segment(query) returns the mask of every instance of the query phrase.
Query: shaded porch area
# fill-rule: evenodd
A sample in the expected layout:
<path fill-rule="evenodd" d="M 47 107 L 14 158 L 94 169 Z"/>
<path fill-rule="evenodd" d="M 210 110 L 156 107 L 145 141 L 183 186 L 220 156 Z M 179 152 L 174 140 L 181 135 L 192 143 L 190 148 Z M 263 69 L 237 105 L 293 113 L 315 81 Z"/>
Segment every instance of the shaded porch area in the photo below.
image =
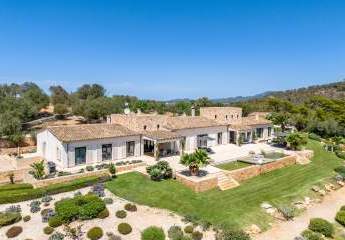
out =
<path fill-rule="evenodd" d="M 167 157 L 176 156 L 180 155 L 182 150 L 182 143 L 183 137 L 179 136 L 174 133 L 167 131 L 149 131 L 151 132 L 147 132 L 143 133 L 143 142 L 142 140 L 143 148 L 143 154 L 149 156 L 153 157 L 156 159 Z"/>

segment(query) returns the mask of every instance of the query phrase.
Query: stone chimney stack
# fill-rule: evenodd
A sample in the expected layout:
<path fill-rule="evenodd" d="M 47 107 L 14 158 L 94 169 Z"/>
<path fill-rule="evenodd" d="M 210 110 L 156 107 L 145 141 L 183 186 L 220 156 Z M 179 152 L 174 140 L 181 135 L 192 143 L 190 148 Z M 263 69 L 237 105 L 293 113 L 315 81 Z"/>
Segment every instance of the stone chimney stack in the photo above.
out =
<path fill-rule="evenodd" d="M 127 102 L 125 103 L 124 114 L 129 115 L 130 114 L 130 110 L 129 105 Z"/>
<path fill-rule="evenodd" d="M 191 108 L 191 116 L 194 117 L 195 115 L 195 109 L 194 104 Z"/>

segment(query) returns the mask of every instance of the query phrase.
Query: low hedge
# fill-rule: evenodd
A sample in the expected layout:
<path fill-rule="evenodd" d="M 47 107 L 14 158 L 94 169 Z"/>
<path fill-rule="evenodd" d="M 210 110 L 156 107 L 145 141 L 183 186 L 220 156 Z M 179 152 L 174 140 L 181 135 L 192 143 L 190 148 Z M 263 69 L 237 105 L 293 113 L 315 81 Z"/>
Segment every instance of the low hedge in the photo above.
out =
<path fill-rule="evenodd" d="M 308 227 L 311 231 L 315 232 L 320 233 L 327 237 L 332 237 L 332 236 L 334 232 L 334 228 L 332 224 L 326 220 L 321 218 L 314 218 L 310 220 L 310 223 Z"/>
<path fill-rule="evenodd" d="M 304 231 L 301 234 L 302 237 L 307 240 L 323 240 L 324 238 L 323 239 L 322 234 L 314 232 L 308 229 Z"/>
<path fill-rule="evenodd" d="M 141 234 L 141 240 L 165 240 L 165 234 L 162 228 L 161 228 L 154 226 L 153 226 L 146 228 Z"/>
<path fill-rule="evenodd" d="M 118 226 L 118 232 L 124 235 L 126 235 L 132 232 L 132 227 L 127 223 L 120 223 Z"/>
<path fill-rule="evenodd" d="M 10 225 L 20 221 L 22 218 L 21 214 L 18 212 L 0 212 L 0 227 Z"/>
<path fill-rule="evenodd" d="M 49 217 L 48 224 L 51 227 L 56 228 L 62 225 L 63 223 L 63 222 L 61 218 L 62 217 L 56 216 L 54 216 L 50 218 Z"/>
<path fill-rule="evenodd" d="M 87 233 L 87 237 L 92 240 L 97 240 L 101 238 L 102 238 L 103 234 L 103 232 L 102 228 L 98 227 L 94 227 L 90 229 Z"/>
<path fill-rule="evenodd" d="M 345 159 L 345 152 L 341 151 L 336 151 L 335 153 L 337 156 L 338 157 L 342 159 Z"/>
<path fill-rule="evenodd" d="M 33 189 L 33 186 L 30 184 L 22 183 L 24 184 L 8 184 L 0 186 L 0 192 L 5 191 L 9 191 L 23 189 Z"/>
<path fill-rule="evenodd" d="M 22 227 L 18 226 L 14 226 L 10 228 L 9 228 L 6 233 L 7 238 L 14 238 L 21 234 L 23 230 Z"/>
<path fill-rule="evenodd" d="M 337 222 L 345 227 L 345 210 L 342 210 L 337 213 L 335 218 Z"/>
<path fill-rule="evenodd" d="M 99 182 L 103 182 L 107 181 L 111 179 L 110 177 L 104 177 L 93 176 L 89 177 L 80 178 L 66 183 L 53 184 L 46 187 L 33 189 L 31 185 L 22 185 L 26 188 L 20 188 L 0 191 L 0 204 L 13 203 L 25 201 L 40 198 L 47 195 L 60 193 L 65 192 L 73 191 L 82 188 L 87 187 Z M 10 186 L 6 187 L 9 188 Z"/>

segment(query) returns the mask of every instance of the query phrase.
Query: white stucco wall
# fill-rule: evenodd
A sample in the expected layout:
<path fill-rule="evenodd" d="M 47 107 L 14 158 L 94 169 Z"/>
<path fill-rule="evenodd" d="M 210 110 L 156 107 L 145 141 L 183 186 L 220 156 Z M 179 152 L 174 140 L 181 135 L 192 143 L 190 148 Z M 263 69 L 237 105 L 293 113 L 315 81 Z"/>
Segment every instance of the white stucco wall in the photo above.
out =
<path fill-rule="evenodd" d="M 210 137 L 215 139 L 214 140 L 208 142 L 209 146 L 213 146 L 217 145 L 217 134 L 221 132 L 222 132 L 222 136 L 223 140 L 222 139 L 222 144 L 227 144 L 228 135 L 227 128 L 228 127 L 222 126 L 218 127 L 197 128 L 191 129 L 175 130 L 176 133 L 181 136 L 186 137 L 185 151 L 190 152 L 194 151 L 197 147 L 197 136 L 199 135 L 206 134 Z"/>
<path fill-rule="evenodd" d="M 126 159 L 126 142 L 130 141 L 134 141 L 135 145 L 134 156 L 140 156 L 141 151 L 140 146 L 140 136 L 133 136 L 113 138 L 91 140 L 83 141 L 79 141 L 68 143 L 62 143 L 54 136 L 47 130 L 45 130 L 37 135 L 37 151 L 40 156 L 44 157 L 47 161 L 51 161 L 55 163 L 58 167 L 62 168 L 66 168 L 75 166 L 75 147 L 86 147 L 86 163 L 85 165 L 97 163 L 102 163 L 102 144 L 112 144 L 112 161 L 117 160 Z M 61 155 L 61 159 L 59 162 L 57 158 L 57 152 L 60 148 Z M 46 145 L 46 152 L 44 155 L 44 142 Z"/>

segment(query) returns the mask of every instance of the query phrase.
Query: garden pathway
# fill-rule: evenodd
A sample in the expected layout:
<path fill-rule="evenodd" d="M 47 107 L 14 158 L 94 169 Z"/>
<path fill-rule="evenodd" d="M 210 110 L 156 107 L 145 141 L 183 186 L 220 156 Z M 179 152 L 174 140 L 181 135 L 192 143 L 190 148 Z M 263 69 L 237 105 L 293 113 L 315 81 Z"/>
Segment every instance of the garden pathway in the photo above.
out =
<path fill-rule="evenodd" d="M 271 229 L 261 234 L 258 235 L 253 239 L 258 240 L 271 240 L 275 239 L 284 240 L 292 240 L 308 227 L 309 222 L 311 218 L 320 217 L 332 222 L 334 222 L 335 215 L 341 206 L 345 205 L 345 189 L 344 187 L 340 189 L 325 196 L 323 202 L 312 206 L 305 211 L 302 215 L 295 218 L 294 221 L 283 222 L 275 224 Z"/>

